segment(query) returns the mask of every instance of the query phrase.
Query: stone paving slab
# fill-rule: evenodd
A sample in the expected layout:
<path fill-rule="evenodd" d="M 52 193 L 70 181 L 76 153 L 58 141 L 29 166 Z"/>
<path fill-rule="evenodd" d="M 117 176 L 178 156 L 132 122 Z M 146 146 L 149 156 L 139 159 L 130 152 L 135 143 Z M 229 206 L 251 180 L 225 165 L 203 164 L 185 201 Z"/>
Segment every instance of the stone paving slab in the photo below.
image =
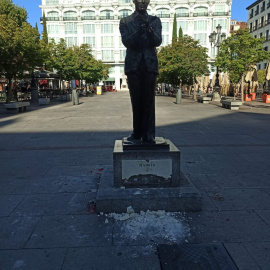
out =
<path fill-rule="evenodd" d="M 215 242 L 222 243 L 235 242 L 236 240 L 240 242 L 261 241 L 270 241 L 270 233 L 269 226 L 252 210 L 248 210 L 246 211 L 213 211 L 203 212 L 198 215 L 192 213 L 188 213 L 190 227 L 191 231 L 191 235 L 194 237 L 193 241 L 197 243 L 210 243 Z"/>
<path fill-rule="evenodd" d="M 62 270 L 72 270 L 76 269 L 85 270 L 93 269 L 98 270 L 124 270 L 128 269 L 139 270 L 160 270 L 159 260 L 157 254 L 156 249 L 152 247 L 146 247 L 136 246 L 124 246 L 102 247 L 96 247 L 76 248 L 69 249 L 63 266 Z"/>
<path fill-rule="evenodd" d="M 105 224 L 105 218 L 99 217 L 95 215 L 91 215 L 64 215 L 46 216 L 42 217 L 32 233 L 30 238 L 25 247 L 28 248 L 60 248 L 69 247 L 104 246 L 108 246 L 112 245 L 112 238 L 113 228 L 111 224 Z"/>
<path fill-rule="evenodd" d="M 0 251 L 0 265 L 1 265 L 0 269 L 6 270 L 9 269 L 32 270 L 58 270 L 62 267 L 67 251 L 65 248 L 63 249 L 28 249 L 10 250 Z"/>
<path fill-rule="evenodd" d="M 237 268 L 225 249 L 222 244 L 185 244 L 181 245 L 159 245 L 158 250 L 162 269 L 164 270 L 179 269 L 177 270 L 192 269 L 197 269 L 218 270 L 216 269 L 225 270 L 237 270 Z"/>
<path fill-rule="evenodd" d="M 24 248 L 28 240 L 37 224 L 40 219 L 40 217 L 0 217 L 1 230 L 0 231 L 0 250 L 15 249 L 17 249 Z"/>

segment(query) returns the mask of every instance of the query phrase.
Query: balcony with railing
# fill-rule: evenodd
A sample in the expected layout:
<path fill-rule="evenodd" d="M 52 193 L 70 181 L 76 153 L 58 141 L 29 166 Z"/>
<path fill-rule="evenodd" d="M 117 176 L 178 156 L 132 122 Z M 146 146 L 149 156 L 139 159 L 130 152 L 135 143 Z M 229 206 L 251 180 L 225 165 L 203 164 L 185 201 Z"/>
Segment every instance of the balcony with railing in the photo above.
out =
<path fill-rule="evenodd" d="M 99 17 L 101 21 L 102 20 L 110 20 L 114 19 L 114 16 L 112 15 L 108 16 L 101 16 Z"/>
<path fill-rule="evenodd" d="M 270 24 L 270 19 L 266 20 L 265 20 L 264 24 L 265 26 Z"/>
<path fill-rule="evenodd" d="M 208 12 L 195 12 L 197 13 L 193 13 L 194 18 L 195 17 L 199 17 L 208 16 Z"/>
<path fill-rule="evenodd" d="M 176 17 L 189 17 L 189 13 L 176 13 Z"/>
<path fill-rule="evenodd" d="M 259 14 L 259 10 L 256 10 L 255 12 L 255 16 Z"/>
<path fill-rule="evenodd" d="M 59 21 L 59 17 L 46 17 L 46 21 Z M 40 20 L 41 23 L 43 21 L 43 17 L 41 17 Z"/>
<path fill-rule="evenodd" d="M 97 18 L 94 16 L 82 16 L 81 19 L 84 20 L 94 20 Z"/>
<path fill-rule="evenodd" d="M 270 6 L 270 2 L 268 3 L 267 4 L 267 8 L 269 8 Z"/>
<path fill-rule="evenodd" d="M 157 17 L 162 18 L 170 18 L 170 14 L 164 14 L 160 13 L 162 14 L 157 14 Z"/>
<path fill-rule="evenodd" d="M 265 6 L 264 6 L 262 7 L 261 8 L 261 12 L 265 11 Z"/>
<path fill-rule="evenodd" d="M 214 11 L 213 16 L 225 16 L 229 15 L 228 12 L 215 12 Z"/>
<path fill-rule="evenodd" d="M 78 19 L 78 17 L 63 17 L 63 20 L 66 21 L 77 21 Z"/>
<path fill-rule="evenodd" d="M 254 26 L 253 27 L 253 31 L 257 30 L 257 25 L 256 25 Z"/>

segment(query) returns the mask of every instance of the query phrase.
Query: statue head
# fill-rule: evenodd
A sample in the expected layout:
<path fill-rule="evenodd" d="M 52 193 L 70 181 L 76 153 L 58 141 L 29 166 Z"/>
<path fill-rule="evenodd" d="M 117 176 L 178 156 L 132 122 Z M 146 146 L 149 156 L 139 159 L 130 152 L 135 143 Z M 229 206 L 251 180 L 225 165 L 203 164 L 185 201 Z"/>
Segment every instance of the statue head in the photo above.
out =
<path fill-rule="evenodd" d="M 133 0 L 134 5 L 135 3 L 135 8 L 137 12 L 141 13 L 145 13 L 150 2 L 150 0 Z"/>

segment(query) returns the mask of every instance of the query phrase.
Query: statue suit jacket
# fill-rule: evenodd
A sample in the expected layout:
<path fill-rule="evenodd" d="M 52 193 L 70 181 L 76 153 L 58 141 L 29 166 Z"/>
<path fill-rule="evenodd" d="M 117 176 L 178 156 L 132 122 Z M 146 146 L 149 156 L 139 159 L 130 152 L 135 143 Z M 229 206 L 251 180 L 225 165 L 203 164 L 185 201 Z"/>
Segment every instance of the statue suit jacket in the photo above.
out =
<path fill-rule="evenodd" d="M 162 39 L 162 28 L 160 19 L 158 17 L 149 15 L 147 13 L 149 24 L 148 30 L 151 27 L 153 31 L 151 32 L 147 30 L 142 33 L 139 28 L 139 23 L 134 19 L 137 15 L 135 11 L 134 13 L 129 16 L 122 18 L 120 22 L 120 32 L 122 37 L 122 41 L 124 45 L 127 49 L 125 61 L 125 74 L 129 74 L 134 72 L 138 70 L 142 57 L 144 57 L 145 65 L 148 72 L 158 74 L 158 61 L 157 56 L 156 47 L 160 46 Z"/>

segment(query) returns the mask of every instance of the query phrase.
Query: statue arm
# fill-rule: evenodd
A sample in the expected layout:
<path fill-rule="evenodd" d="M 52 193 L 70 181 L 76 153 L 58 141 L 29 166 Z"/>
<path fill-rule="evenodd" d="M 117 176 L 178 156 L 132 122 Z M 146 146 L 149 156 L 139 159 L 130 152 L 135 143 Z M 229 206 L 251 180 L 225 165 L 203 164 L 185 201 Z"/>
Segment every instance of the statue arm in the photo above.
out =
<path fill-rule="evenodd" d="M 153 47 L 157 47 L 161 45 L 162 41 L 162 27 L 161 22 L 159 18 L 158 18 L 151 23 L 150 24 L 148 30 L 148 36 L 150 40 L 151 44 Z"/>
<path fill-rule="evenodd" d="M 127 24 L 123 20 L 123 18 L 120 22 L 120 26 L 119 27 L 121 35 L 122 41 L 125 47 L 129 48 L 130 47 L 135 47 L 139 46 L 140 43 L 139 42 L 141 35 L 141 31 L 138 25 L 137 28 L 134 22 L 129 22 L 134 24 L 130 28 L 135 30 L 132 33 L 131 34 Z M 133 26 L 134 25 L 134 28 Z"/>

